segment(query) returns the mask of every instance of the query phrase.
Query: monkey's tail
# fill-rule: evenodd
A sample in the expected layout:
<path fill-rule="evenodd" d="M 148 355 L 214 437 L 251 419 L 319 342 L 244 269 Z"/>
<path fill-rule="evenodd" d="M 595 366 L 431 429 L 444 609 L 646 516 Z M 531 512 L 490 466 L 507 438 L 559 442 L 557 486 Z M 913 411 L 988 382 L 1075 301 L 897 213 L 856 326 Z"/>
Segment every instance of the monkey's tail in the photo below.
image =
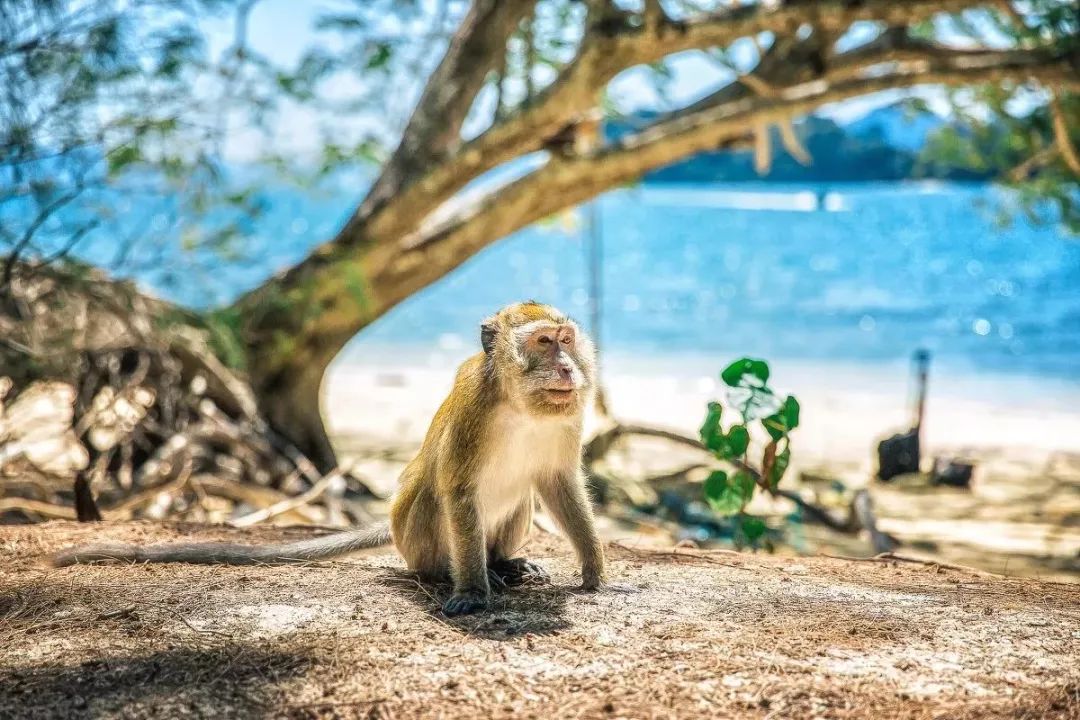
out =
<path fill-rule="evenodd" d="M 283 544 L 259 546 L 230 543 L 183 543 L 144 546 L 130 545 L 92 545 L 69 548 L 49 558 L 48 563 L 54 567 L 101 562 L 219 564 L 227 565 L 294 564 L 329 559 L 366 549 L 389 545 L 392 541 L 389 524 L 384 523 L 369 528 L 347 531 L 327 536 Z"/>

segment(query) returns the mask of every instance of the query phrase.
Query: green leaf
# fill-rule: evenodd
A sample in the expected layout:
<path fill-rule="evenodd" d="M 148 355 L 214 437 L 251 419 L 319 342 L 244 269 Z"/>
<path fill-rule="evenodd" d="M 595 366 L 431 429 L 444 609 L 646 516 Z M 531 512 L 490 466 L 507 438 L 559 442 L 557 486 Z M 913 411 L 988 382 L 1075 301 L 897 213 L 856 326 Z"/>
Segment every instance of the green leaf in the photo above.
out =
<path fill-rule="evenodd" d="M 744 504 L 752 499 L 755 489 L 757 486 L 753 476 L 744 471 L 739 471 L 733 479 L 733 483 L 739 490 L 745 499 Z"/>
<path fill-rule="evenodd" d="M 762 420 L 762 425 L 773 440 L 778 440 L 799 425 L 800 405 L 794 396 L 789 395 L 776 413 Z"/>
<path fill-rule="evenodd" d="M 126 167 L 138 162 L 142 159 L 141 151 L 139 147 L 134 145 L 127 145 L 117 149 L 108 156 L 108 172 L 111 176 L 115 176 Z"/>
<path fill-rule="evenodd" d="M 386 67 L 391 59 L 393 51 L 390 45 L 386 43 L 379 43 L 374 46 L 364 68 L 371 70 L 380 69 Z"/>
<path fill-rule="evenodd" d="M 700 438 L 703 444 L 710 450 L 714 451 L 719 448 L 719 444 L 723 437 L 723 435 L 720 423 L 723 409 L 719 402 L 710 402 L 708 405 L 708 410 L 706 418 L 699 431 Z"/>
<path fill-rule="evenodd" d="M 765 533 L 767 529 L 766 523 L 761 518 L 749 515 L 743 515 L 740 519 L 740 525 L 742 533 L 746 539 L 752 544 L 761 538 Z"/>
<path fill-rule="evenodd" d="M 724 459 L 730 460 L 744 455 L 748 447 L 750 438 L 747 428 L 743 425 L 734 425 L 722 439 L 721 443 L 717 450 L 718 454 Z"/>
<path fill-rule="evenodd" d="M 706 498 L 712 509 L 720 515 L 727 516 L 738 514 L 753 496 L 755 485 L 753 478 L 744 472 L 739 472 L 731 479 L 722 471 L 714 471 L 706 481 L 705 488 Z"/>
<path fill-rule="evenodd" d="M 788 395 L 780 412 L 784 417 L 786 421 L 788 430 L 792 430 L 798 427 L 800 416 L 800 406 L 797 400 L 794 396 Z"/>
<path fill-rule="evenodd" d="M 768 472 L 767 480 L 771 489 L 775 489 L 784 475 L 790 463 L 790 446 L 785 446 L 784 450 L 777 454 Z"/>
<path fill-rule="evenodd" d="M 710 502 L 720 499 L 726 491 L 728 486 L 728 477 L 727 473 L 721 470 L 716 470 L 709 475 L 704 484 L 704 490 L 706 498 Z"/>
<path fill-rule="evenodd" d="M 321 30 L 354 31 L 366 29 L 368 23 L 364 17 L 357 15 L 343 14 L 330 14 L 322 15 L 316 18 L 315 23 L 316 29 Z"/>
<path fill-rule="evenodd" d="M 749 358 L 743 358 L 736 361 L 723 370 L 720 377 L 729 387 L 738 387 L 746 385 L 755 386 L 763 386 L 767 383 L 770 373 L 768 365 L 764 360 L 757 360 Z M 746 376 L 756 379 L 757 382 L 743 382 Z"/>

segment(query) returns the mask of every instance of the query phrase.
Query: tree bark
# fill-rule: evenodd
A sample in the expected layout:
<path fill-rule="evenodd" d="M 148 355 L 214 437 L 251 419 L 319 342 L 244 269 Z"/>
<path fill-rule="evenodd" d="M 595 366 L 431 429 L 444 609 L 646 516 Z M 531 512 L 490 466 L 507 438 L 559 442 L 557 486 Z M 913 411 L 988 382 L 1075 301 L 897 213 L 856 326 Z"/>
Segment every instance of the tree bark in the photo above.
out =
<path fill-rule="evenodd" d="M 279 382 L 276 386 L 254 385 L 262 416 L 271 424 L 273 430 L 280 434 L 299 450 L 324 474 L 331 472 L 338 465 L 335 451 L 327 431 L 322 410 L 322 396 L 321 387 L 329 361 L 321 357 L 305 363 L 298 363 L 289 375 L 277 375 L 288 382 Z"/>

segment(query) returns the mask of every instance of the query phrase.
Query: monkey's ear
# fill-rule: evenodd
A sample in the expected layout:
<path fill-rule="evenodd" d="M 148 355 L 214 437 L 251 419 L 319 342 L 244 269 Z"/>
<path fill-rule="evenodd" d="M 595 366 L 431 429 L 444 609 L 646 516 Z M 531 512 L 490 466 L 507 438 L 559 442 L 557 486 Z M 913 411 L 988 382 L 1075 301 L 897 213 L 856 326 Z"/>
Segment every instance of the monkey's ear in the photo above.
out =
<path fill-rule="evenodd" d="M 483 350 L 486 354 L 491 354 L 494 348 L 498 327 L 498 323 L 496 317 L 492 317 L 485 320 L 481 324 L 481 342 Z"/>

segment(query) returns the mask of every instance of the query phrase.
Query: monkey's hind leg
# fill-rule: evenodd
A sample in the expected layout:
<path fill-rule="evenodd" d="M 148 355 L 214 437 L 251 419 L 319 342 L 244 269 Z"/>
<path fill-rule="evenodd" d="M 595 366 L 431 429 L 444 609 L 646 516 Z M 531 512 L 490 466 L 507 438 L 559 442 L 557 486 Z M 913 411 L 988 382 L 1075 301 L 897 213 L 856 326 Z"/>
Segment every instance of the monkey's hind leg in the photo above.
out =
<path fill-rule="evenodd" d="M 502 584 L 508 587 L 530 584 L 546 584 L 550 582 L 550 577 L 546 570 L 538 564 L 523 557 L 494 559 L 489 563 L 489 571 L 498 577 Z"/>
<path fill-rule="evenodd" d="M 507 587 L 528 584 L 541 584 L 551 582 L 548 573 L 539 565 L 522 557 L 511 557 L 524 543 L 532 523 L 533 499 L 530 492 L 529 497 L 500 527 L 490 551 L 488 567 L 489 576 L 494 576 L 493 586 Z"/>

